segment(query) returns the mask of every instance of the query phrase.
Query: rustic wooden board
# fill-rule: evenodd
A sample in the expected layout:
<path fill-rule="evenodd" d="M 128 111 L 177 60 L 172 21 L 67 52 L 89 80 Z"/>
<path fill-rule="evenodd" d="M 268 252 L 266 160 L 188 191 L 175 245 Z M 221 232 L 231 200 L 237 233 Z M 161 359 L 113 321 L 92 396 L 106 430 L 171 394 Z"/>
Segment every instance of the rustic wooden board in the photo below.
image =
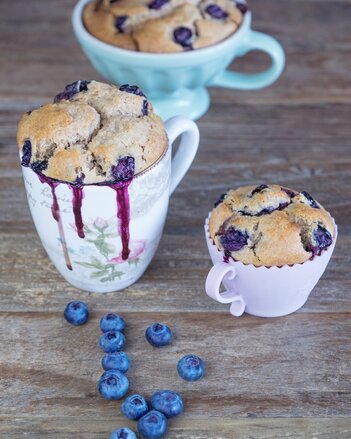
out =
<path fill-rule="evenodd" d="M 127 338 L 132 367 L 129 373 L 131 388 L 149 395 L 156 389 L 172 387 L 184 394 L 186 410 L 183 416 L 171 422 L 169 437 L 177 439 L 349 439 L 351 435 L 351 294 L 351 167 L 350 80 L 351 62 L 350 27 L 351 1 L 301 0 L 251 0 L 255 27 L 280 38 L 287 52 L 287 67 L 282 78 L 272 87 L 258 92 L 245 92 L 211 89 L 212 108 L 199 122 L 202 137 L 200 150 L 191 170 L 171 199 L 169 215 L 158 253 L 142 279 L 125 291 L 115 294 L 90 294 L 77 291 L 63 280 L 49 261 L 39 242 L 27 207 L 15 143 L 16 124 L 21 113 L 45 102 L 66 84 L 78 78 L 99 78 L 80 50 L 71 30 L 69 18 L 75 0 L 15 0 L 0 3 L 0 431 L 0 437 L 6 439 L 96 439 L 108 438 L 111 430 L 121 425 L 133 426 L 120 416 L 119 402 L 110 403 L 101 399 L 96 390 L 101 354 L 97 346 L 99 317 L 108 310 L 120 311 L 128 321 Z M 237 320 L 229 315 L 228 306 L 215 303 L 204 294 L 204 283 L 210 264 L 203 235 L 204 219 L 218 195 L 230 186 L 265 182 L 280 183 L 301 190 L 306 189 L 331 211 L 339 226 L 339 240 L 327 271 L 302 309 L 286 318 L 262 319 L 246 315 Z M 208 363 L 207 379 L 193 384 L 182 382 L 175 371 L 176 359 L 188 352 L 199 353 Z M 170 348 L 153 350 L 143 339 L 145 327 L 154 320 L 166 321 L 175 329 L 176 340 Z M 85 328 L 71 328 L 61 317 L 66 302 L 78 297 L 88 302 L 93 313 Z M 267 59 L 260 54 L 254 53 L 236 61 L 234 68 L 253 72 L 267 66 Z"/>

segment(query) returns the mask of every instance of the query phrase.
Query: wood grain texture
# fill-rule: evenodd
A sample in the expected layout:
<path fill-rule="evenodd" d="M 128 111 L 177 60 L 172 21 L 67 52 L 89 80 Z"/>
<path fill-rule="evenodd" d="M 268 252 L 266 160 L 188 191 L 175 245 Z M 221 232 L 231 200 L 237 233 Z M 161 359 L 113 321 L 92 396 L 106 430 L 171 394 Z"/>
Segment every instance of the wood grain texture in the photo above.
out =
<path fill-rule="evenodd" d="M 172 388 L 183 393 L 186 409 L 184 415 L 171 422 L 168 437 L 176 439 L 351 439 L 351 269 L 351 130 L 350 117 L 351 89 L 350 0 L 251 0 L 255 27 L 280 39 L 286 50 L 287 68 L 278 82 L 268 89 L 252 92 L 211 89 L 212 107 L 199 123 L 202 138 L 199 152 L 193 166 L 171 200 L 169 214 L 159 250 L 148 270 L 138 283 L 117 294 L 88 294 L 74 289 L 60 277 L 42 249 L 27 207 L 15 142 L 16 125 L 21 113 L 47 101 L 66 84 L 78 78 L 99 78 L 79 48 L 70 27 L 70 15 L 75 0 L 15 0 L 0 3 L 0 403 L 0 437 L 6 439 L 108 439 L 110 431 L 122 425 L 134 426 L 120 416 L 120 403 L 103 401 L 96 391 L 101 355 L 97 346 L 99 317 L 109 310 L 121 312 L 127 320 L 127 351 L 133 360 L 129 376 L 132 390 L 143 392 L 147 397 L 160 388 Z M 210 264 L 203 235 L 204 219 L 218 195 L 231 186 L 265 182 L 279 183 L 311 192 L 334 216 L 339 226 L 339 239 L 328 269 L 303 308 L 293 315 L 275 319 L 261 319 L 246 315 L 237 320 L 229 315 L 228 306 L 214 303 L 204 294 L 204 283 Z M 206 379 L 193 384 L 180 381 L 174 365 L 188 351 L 202 355 L 208 366 Z M 170 348 L 155 350 L 145 342 L 143 335 L 146 326 L 154 320 L 165 321 L 175 330 L 175 342 Z M 89 302 L 92 316 L 85 328 L 73 328 L 63 321 L 62 312 L 66 302 L 78 297 Z M 235 61 L 233 68 L 249 72 L 267 67 L 267 59 L 259 53 L 253 53 Z"/>

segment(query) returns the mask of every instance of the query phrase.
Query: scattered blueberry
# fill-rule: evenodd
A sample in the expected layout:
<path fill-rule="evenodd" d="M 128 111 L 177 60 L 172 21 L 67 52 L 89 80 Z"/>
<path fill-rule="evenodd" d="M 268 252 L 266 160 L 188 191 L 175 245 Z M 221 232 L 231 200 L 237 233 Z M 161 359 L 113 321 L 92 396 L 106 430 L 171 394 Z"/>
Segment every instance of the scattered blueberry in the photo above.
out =
<path fill-rule="evenodd" d="M 138 430 L 140 434 L 144 437 L 148 439 L 157 439 L 162 437 L 165 435 L 167 428 L 167 420 L 165 416 L 161 413 L 155 410 L 152 410 L 146 414 L 138 420 Z"/>
<path fill-rule="evenodd" d="M 98 389 L 100 393 L 105 399 L 110 400 L 118 400 L 125 396 L 128 390 L 129 386 L 129 382 L 127 378 L 123 373 L 118 370 L 110 370 L 103 373 L 100 378 L 98 384 Z"/>
<path fill-rule="evenodd" d="M 114 181 L 126 181 L 132 179 L 134 175 L 135 171 L 135 161 L 133 157 L 127 156 L 119 159 L 118 160 L 116 165 L 111 167 L 111 173 L 114 179 Z"/>
<path fill-rule="evenodd" d="M 237 1 L 236 6 L 240 11 L 243 15 L 248 11 L 248 7 L 246 3 L 238 2 Z"/>
<path fill-rule="evenodd" d="M 64 311 L 64 316 L 67 321 L 73 325 L 77 326 L 85 324 L 87 322 L 89 315 L 88 307 L 86 303 L 79 301 L 73 301 L 69 303 L 68 303 Z"/>
<path fill-rule="evenodd" d="M 246 244 L 247 246 L 248 239 L 247 235 L 238 230 L 237 230 L 233 227 L 229 227 L 222 235 L 220 238 L 220 242 L 224 249 L 225 250 L 229 252 L 238 251 L 244 247 Z"/>
<path fill-rule="evenodd" d="M 259 193 L 263 191 L 263 190 L 268 188 L 269 187 L 265 184 L 261 184 L 261 185 L 256 187 L 252 192 L 251 194 L 252 196 L 256 193 Z"/>
<path fill-rule="evenodd" d="M 99 345 L 102 350 L 106 353 L 114 353 L 122 350 L 125 344 L 126 340 L 124 334 L 119 331 L 109 331 L 104 333 L 104 334 L 100 336 Z"/>
<path fill-rule="evenodd" d="M 183 47 L 186 48 L 192 48 L 191 40 L 193 35 L 192 30 L 184 26 L 180 26 L 174 30 L 174 37 L 175 41 Z"/>
<path fill-rule="evenodd" d="M 133 85 L 125 84 L 121 86 L 120 86 L 119 90 L 125 92 L 145 97 L 145 95 L 141 89 L 136 85 Z"/>
<path fill-rule="evenodd" d="M 164 414 L 168 418 L 176 416 L 183 412 L 183 401 L 180 395 L 173 391 L 167 390 L 154 393 L 151 399 L 151 404 L 152 408 Z"/>
<path fill-rule="evenodd" d="M 32 146 L 30 141 L 28 140 L 27 139 L 24 143 L 22 150 L 22 156 L 21 165 L 25 167 L 28 167 L 30 162 L 32 151 Z"/>
<path fill-rule="evenodd" d="M 130 366 L 130 359 L 128 355 L 124 352 L 117 352 L 113 353 L 105 354 L 102 359 L 102 366 L 105 371 L 109 370 L 114 369 L 121 371 L 122 373 L 126 373 L 129 370 Z"/>
<path fill-rule="evenodd" d="M 126 325 L 125 321 L 122 317 L 118 315 L 113 313 L 109 313 L 102 317 L 100 321 L 100 328 L 102 332 L 114 331 L 122 331 L 124 330 Z"/>
<path fill-rule="evenodd" d="M 39 160 L 31 164 L 31 168 L 34 172 L 39 173 L 40 173 L 46 169 L 47 169 L 48 163 L 46 160 Z"/>
<path fill-rule="evenodd" d="M 128 418 L 132 420 L 137 420 L 143 416 L 148 412 L 149 408 L 147 402 L 143 396 L 139 394 L 134 394 L 127 397 L 123 402 L 121 408 L 122 413 Z"/>
<path fill-rule="evenodd" d="M 154 0 L 149 3 L 149 9 L 153 9 L 157 10 L 161 8 L 164 5 L 170 1 L 171 0 Z"/>
<path fill-rule="evenodd" d="M 207 6 L 206 11 L 212 18 L 219 19 L 225 19 L 228 17 L 228 13 L 223 10 L 220 6 L 215 4 L 210 4 L 212 5 Z"/>
<path fill-rule="evenodd" d="M 214 203 L 214 207 L 216 207 L 224 201 L 226 194 L 227 193 L 222 193 L 224 194 L 221 194 L 220 198 Z"/>
<path fill-rule="evenodd" d="M 167 345 L 171 343 L 173 337 L 171 329 L 167 326 L 163 324 L 159 323 L 154 323 L 146 329 L 145 336 L 147 340 L 152 346 L 157 347 L 162 347 Z"/>
<path fill-rule="evenodd" d="M 314 199 L 308 192 L 304 191 L 302 191 L 301 194 L 308 200 L 309 204 L 312 208 L 316 208 L 318 209 L 319 207 L 317 203 Z"/>
<path fill-rule="evenodd" d="M 128 428 L 124 427 L 125 428 L 121 428 L 112 432 L 110 436 L 110 439 L 136 439 L 136 435 L 133 431 Z"/>
<path fill-rule="evenodd" d="M 177 370 L 180 377 L 187 381 L 196 381 L 203 377 L 205 372 L 205 365 L 202 359 L 195 355 L 187 355 L 180 359 L 177 366 Z"/>
<path fill-rule="evenodd" d="M 62 100 L 67 100 L 71 99 L 74 95 L 80 92 L 89 90 L 88 89 L 88 85 L 91 81 L 83 80 L 79 80 L 67 85 L 66 85 L 65 89 L 54 97 L 54 103 L 57 103 Z"/>
<path fill-rule="evenodd" d="M 124 33 L 124 26 L 127 20 L 128 20 L 128 16 L 127 15 L 123 15 L 121 16 L 117 16 L 115 20 L 115 26 L 118 30 L 120 33 Z"/>

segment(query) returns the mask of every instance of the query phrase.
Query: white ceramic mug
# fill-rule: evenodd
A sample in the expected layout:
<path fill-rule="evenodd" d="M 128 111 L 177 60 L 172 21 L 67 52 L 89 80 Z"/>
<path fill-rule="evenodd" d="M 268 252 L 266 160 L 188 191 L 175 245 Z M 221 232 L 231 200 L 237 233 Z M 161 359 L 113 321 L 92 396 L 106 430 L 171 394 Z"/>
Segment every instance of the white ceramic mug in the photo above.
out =
<path fill-rule="evenodd" d="M 301 308 L 307 300 L 309 295 L 326 269 L 334 249 L 337 238 L 337 227 L 334 221 L 335 232 L 331 246 L 324 250 L 320 256 L 316 256 L 312 259 L 300 264 L 267 267 L 263 266 L 257 267 L 251 264 L 244 264 L 231 258 L 227 262 L 224 253 L 217 248 L 210 236 L 208 226 L 209 216 L 205 224 L 206 241 L 213 265 L 207 277 L 205 287 L 207 295 L 218 302 L 225 304 L 231 304 L 230 309 L 231 314 L 238 317 L 245 313 L 261 317 L 275 317 L 287 315 Z M 221 283 L 225 286 L 225 291 L 220 291 Z"/>
<path fill-rule="evenodd" d="M 107 186 L 87 185 L 81 190 L 74 190 L 71 185 L 63 182 L 49 182 L 41 178 L 30 168 L 22 167 L 27 196 L 33 220 L 42 243 L 51 260 L 63 277 L 75 287 L 92 292 L 110 292 L 123 289 L 137 281 L 149 265 L 158 247 L 167 213 L 169 198 L 189 168 L 196 154 L 199 142 L 199 132 L 195 122 L 183 117 L 175 117 L 164 123 L 169 140 L 167 149 L 159 160 L 144 171 L 134 176 L 131 182 L 120 191 Z M 180 146 L 172 159 L 172 145 L 177 136 L 181 136 Z M 122 248 L 128 252 L 123 254 Z"/>

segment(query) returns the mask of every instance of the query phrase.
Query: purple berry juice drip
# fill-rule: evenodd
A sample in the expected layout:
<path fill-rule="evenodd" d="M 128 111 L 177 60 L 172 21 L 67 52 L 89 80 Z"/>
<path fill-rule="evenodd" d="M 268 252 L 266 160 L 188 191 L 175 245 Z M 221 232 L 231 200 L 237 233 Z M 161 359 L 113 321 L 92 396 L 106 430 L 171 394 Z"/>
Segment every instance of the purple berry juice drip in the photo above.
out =
<path fill-rule="evenodd" d="M 55 182 L 50 179 L 42 174 L 37 174 L 39 179 L 40 179 L 41 183 L 47 183 L 51 189 L 53 201 L 51 208 L 52 215 L 55 220 L 58 224 L 59 234 L 64 256 L 65 262 L 68 269 L 72 271 L 73 270 L 69 255 L 64 232 L 60 211 L 58 200 L 56 194 L 56 187 L 61 183 Z"/>
<path fill-rule="evenodd" d="M 129 234 L 130 212 L 130 205 L 128 188 L 132 180 L 117 183 L 113 183 L 109 186 L 116 191 L 117 211 L 117 217 L 119 221 L 119 232 L 121 237 L 122 245 L 122 259 L 127 260 L 130 253 L 129 244 L 130 232 Z"/>
<path fill-rule="evenodd" d="M 85 238 L 84 229 L 84 223 L 83 223 L 81 210 L 82 206 L 82 203 L 84 196 L 83 186 L 78 186 L 70 185 L 73 194 L 72 203 L 72 207 L 74 215 L 75 220 L 75 224 L 77 231 L 79 237 L 83 239 Z"/>

